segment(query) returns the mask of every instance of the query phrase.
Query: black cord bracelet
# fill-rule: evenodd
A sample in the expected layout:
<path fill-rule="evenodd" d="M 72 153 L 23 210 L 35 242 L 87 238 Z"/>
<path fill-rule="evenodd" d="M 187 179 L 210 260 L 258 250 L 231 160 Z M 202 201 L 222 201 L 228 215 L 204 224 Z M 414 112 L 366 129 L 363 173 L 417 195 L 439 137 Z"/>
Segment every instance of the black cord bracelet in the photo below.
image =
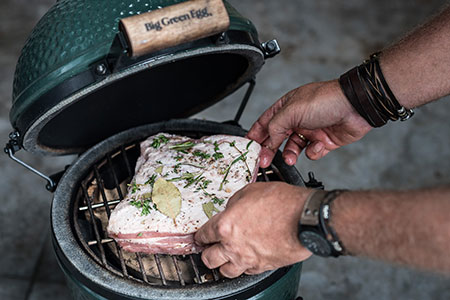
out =
<path fill-rule="evenodd" d="M 334 250 L 332 255 L 336 257 L 343 255 L 348 255 L 348 253 L 344 247 L 337 234 L 333 228 L 330 224 L 332 214 L 331 211 L 331 203 L 340 195 L 347 190 L 332 190 L 327 193 L 324 198 L 320 206 L 319 215 L 319 219 L 320 225 L 327 239 L 331 244 Z"/>
<path fill-rule="evenodd" d="M 361 65 L 353 68 L 339 77 L 339 81 L 342 91 L 355 109 L 372 127 L 380 127 L 384 125 L 390 120 L 395 121 L 399 120 L 404 121 L 410 118 L 414 113 L 412 109 L 407 109 L 400 104 L 389 87 L 384 77 L 379 62 L 379 58 L 382 52 L 378 52 L 371 55 L 369 60 L 364 61 Z"/>

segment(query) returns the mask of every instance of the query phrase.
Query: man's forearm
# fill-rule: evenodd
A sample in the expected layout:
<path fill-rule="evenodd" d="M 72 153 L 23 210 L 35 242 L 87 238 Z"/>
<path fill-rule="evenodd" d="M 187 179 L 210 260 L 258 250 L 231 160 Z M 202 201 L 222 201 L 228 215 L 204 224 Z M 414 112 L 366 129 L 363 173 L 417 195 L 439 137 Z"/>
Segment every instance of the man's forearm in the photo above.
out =
<path fill-rule="evenodd" d="M 415 30 L 397 43 L 383 51 L 380 62 L 382 70 L 388 84 L 400 103 L 407 108 L 412 108 L 422 105 L 446 95 L 450 94 L 450 8 L 446 8 L 444 11 L 430 21 Z"/>
<path fill-rule="evenodd" d="M 332 205 L 332 224 L 343 244 L 352 255 L 363 256 L 401 264 L 405 264 L 425 269 L 450 272 L 450 187 L 412 191 L 396 192 L 385 191 L 349 192 L 342 194 Z"/>

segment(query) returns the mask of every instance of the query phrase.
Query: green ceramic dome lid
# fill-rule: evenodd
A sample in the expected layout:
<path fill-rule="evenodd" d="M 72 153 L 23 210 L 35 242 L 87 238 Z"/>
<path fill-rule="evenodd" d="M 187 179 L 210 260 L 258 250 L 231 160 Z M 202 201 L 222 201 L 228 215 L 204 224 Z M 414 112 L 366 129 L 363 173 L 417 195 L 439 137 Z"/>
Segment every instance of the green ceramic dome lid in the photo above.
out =
<path fill-rule="evenodd" d="M 103 74 L 101 68 L 110 53 L 112 44 L 117 35 L 119 21 L 123 18 L 155 10 L 186 1 L 178 0 L 130 0 L 126 1 L 60 0 L 46 13 L 33 30 L 23 49 L 18 61 L 14 78 L 13 103 L 10 113 L 11 124 L 21 134 L 22 144 L 26 150 L 48 154 L 68 154 L 82 151 L 113 134 L 131 127 L 173 118 L 186 117 L 218 101 L 241 86 L 255 75 L 264 63 L 266 54 L 258 40 L 257 32 L 253 24 L 237 12 L 231 5 L 224 1 L 231 23 L 225 34 L 225 41 L 219 43 L 215 37 L 201 39 L 133 60 L 128 60 L 122 69 L 108 71 Z"/>

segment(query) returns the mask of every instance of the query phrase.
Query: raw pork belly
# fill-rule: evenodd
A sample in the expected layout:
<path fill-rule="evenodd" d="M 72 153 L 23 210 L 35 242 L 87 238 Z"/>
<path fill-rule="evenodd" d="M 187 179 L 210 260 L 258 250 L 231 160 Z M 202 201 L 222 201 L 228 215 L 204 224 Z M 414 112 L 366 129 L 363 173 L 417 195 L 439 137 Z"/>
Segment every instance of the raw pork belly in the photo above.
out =
<path fill-rule="evenodd" d="M 196 140 L 182 136 L 161 133 L 150 137 L 141 143 L 141 155 L 138 159 L 133 180 L 130 184 L 126 198 L 119 203 L 112 213 L 108 225 L 108 234 L 126 251 L 135 252 L 177 254 L 199 253 L 202 249 L 194 243 L 194 233 L 215 214 L 224 210 L 228 200 L 234 193 L 249 183 L 256 181 L 261 148 L 259 144 L 243 137 L 224 135 L 215 135 Z"/>

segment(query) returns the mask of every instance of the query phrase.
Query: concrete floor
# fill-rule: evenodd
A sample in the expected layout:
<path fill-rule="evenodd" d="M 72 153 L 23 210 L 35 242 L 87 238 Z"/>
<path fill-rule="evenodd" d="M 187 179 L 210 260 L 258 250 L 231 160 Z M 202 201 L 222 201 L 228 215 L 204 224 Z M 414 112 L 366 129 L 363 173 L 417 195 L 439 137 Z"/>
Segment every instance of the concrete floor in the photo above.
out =
<path fill-rule="evenodd" d="M 232 0 L 234 5 L 254 22 L 260 33 L 261 39 L 277 38 L 282 48 L 282 54 L 267 62 L 257 78 L 257 86 L 241 122 L 247 128 L 270 104 L 291 89 L 309 82 L 334 78 L 358 63 L 369 54 L 387 45 L 437 11 L 447 1 L 439 0 L 386 0 L 308 1 Z M 415 118 L 407 122 L 391 124 L 382 129 L 374 130 L 361 141 L 334 152 L 318 162 L 312 162 L 302 157 L 296 166 L 303 174 L 312 169 L 328 188 L 368 189 L 373 188 L 414 188 L 450 182 L 450 125 L 447 114 L 450 109 L 450 101 L 444 99 L 417 110 Z M 49 211 L 51 195 L 45 191 L 43 181 L 11 161 L 5 156 L 0 156 L 2 203 L 0 210 L 0 299 L 67 299 L 68 295 L 62 276 L 54 259 L 49 240 Z M 431 274 L 360 258 L 323 259 L 314 257 L 305 262 L 299 293 L 307 300 L 322 299 L 450 299 L 450 278 Z M 0 137 L 5 143 L 11 129 L 8 119 L 14 70 L 19 53 L 31 29 L 54 1 L 46 0 L 1 0 L 0 6 Z M 241 91 L 196 116 L 219 121 L 232 118 L 242 95 Z M 74 158 L 37 157 L 26 153 L 20 153 L 20 157 L 39 169 L 50 174 L 60 170 Z"/>

